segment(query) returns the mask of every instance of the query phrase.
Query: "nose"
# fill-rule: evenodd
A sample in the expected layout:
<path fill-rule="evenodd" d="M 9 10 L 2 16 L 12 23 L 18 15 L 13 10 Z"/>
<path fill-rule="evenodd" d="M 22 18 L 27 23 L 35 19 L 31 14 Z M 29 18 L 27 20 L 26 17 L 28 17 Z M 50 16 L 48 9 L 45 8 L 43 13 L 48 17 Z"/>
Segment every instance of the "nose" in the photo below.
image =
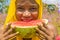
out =
<path fill-rule="evenodd" d="M 31 15 L 31 13 L 30 12 L 26 10 L 23 14 L 24 17 L 30 17 Z"/>

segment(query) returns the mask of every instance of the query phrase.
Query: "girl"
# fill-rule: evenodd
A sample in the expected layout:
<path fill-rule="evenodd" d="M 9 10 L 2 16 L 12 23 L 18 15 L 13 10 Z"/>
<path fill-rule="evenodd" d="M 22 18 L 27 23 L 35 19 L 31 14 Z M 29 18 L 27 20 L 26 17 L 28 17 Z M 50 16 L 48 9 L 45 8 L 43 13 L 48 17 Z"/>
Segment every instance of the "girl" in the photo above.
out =
<path fill-rule="evenodd" d="M 15 22 L 15 21 L 24 21 L 27 22 L 27 21 L 37 20 L 37 19 L 42 19 L 42 0 L 10 0 L 11 2 L 10 2 L 9 11 L 8 11 L 8 15 L 7 14 L 6 20 L 4 26 L 6 26 L 6 24 L 11 23 L 8 25 L 8 27 L 5 28 L 4 31 L 2 31 L 1 35 L 2 37 L 0 38 L 1 40 L 6 40 L 18 34 L 18 33 L 15 33 L 10 35 L 9 34 L 11 31 L 13 31 L 14 28 L 10 28 L 10 30 L 8 30 L 12 22 Z M 36 28 L 36 31 L 37 31 L 36 36 L 32 38 L 31 38 L 31 40 L 55 40 L 55 37 L 57 35 L 56 29 L 51 25 L 50 24 L 46 25 L 45 22 L 42 23 L 42 25 L 38 25 L 39 26 L 39 28 Z M 16 39 L 16 40 L 25 40 L 25 38 L 22 38 L 20 36 L 16 36 L 16 38 L 14 40 Z M 3 37 L 2 35 L 4 35 Z M 27 38 L 26 40 L 28 40 Z M 8 31 L 7 31 L 8 30 Z"/>

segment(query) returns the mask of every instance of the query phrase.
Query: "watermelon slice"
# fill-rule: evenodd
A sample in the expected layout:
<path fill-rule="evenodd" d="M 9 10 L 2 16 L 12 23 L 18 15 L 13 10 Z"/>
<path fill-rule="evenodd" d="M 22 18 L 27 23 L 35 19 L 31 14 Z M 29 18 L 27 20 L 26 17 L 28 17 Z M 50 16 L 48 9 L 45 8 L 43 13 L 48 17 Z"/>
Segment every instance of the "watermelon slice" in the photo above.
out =
<path fill-rule="evenodd" d="M 29 22 L 19 21 L 17 21 L 12 23 L 11 27 L 15 27 L 15 29 L 16 27 L 15 32 L 19 32 L 19 35 L 24 38 L 30 38 L 36 35 L 36 30 L 34 29 L 38 27 L 37 24 L 41 24 L 42 20 L 33 20 Z"/>

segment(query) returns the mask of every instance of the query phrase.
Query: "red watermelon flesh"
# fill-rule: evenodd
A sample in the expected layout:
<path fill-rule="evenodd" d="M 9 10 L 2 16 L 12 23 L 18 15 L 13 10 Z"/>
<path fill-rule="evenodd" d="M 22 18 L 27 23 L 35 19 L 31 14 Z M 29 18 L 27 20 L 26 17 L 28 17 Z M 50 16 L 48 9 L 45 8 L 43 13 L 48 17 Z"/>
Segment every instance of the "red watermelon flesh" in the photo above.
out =
<path fill-rule="evenodd" d="M 13 28 L 14 26 L 23 27 L 21 28 L 26 27 L 37 26 L 39 24 L 41 24 L 42 20 L 33 20 L 29 22 L 19 21 L 17 21 L 13 23 L 12 24 Z"/>
<path fill-rule="evenodd" d="M 60 40 L 60 35 L 58 36 L 56 36 L 56 40 Z"/>

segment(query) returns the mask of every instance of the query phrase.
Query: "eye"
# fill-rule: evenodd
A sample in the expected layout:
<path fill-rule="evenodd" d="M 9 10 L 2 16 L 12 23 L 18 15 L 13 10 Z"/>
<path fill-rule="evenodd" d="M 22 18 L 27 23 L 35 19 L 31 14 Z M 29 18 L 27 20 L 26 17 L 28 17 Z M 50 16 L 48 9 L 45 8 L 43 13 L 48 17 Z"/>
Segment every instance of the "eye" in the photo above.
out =
<path fill-rule="evenodd" d="M 34 8 L 31 8 L 28 10 L 33 12 L 37 10 L 37 8 L 33 7 Z"/>
<path fill-rule="evenodd" d="M 22 12 L 23 10 L 24 12 L 24 8 L 20 7 L 18 7 L 17 10 Z"/>

